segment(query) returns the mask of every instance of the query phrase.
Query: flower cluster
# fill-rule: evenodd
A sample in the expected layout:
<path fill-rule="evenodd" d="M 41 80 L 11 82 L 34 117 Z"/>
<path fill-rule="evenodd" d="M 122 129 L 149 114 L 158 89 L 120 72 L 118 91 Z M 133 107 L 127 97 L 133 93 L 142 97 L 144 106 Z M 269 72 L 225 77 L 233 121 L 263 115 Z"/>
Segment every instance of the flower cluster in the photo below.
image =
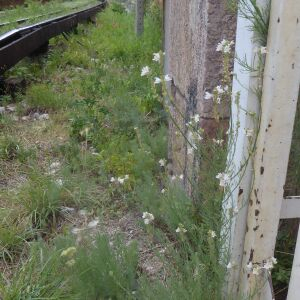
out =
<path fill-rule="evenodd" d="M 143 219 L 145 224 L 147 225 L 153 222 L 154 218 L 154 215 L 148 212 L 144 212 L 142 216 Z"/>
<path fill-rule="evenodd" d="M 218 173 L 216 176 L 216 178 L 220 180 L 219 186 L 220 185 L 222 187 L 224 187 L 228 184 L 230 180 L 230 176 L 226 173 Z"/>
<path fill-rule="evenodd" d="M 234 44 L 234 42 L 233 41 L 229 41 L 225 39 L 224 39 L 220 42 L 219 42 L 216 48 L 217 53 L 218 52 L 221 52 L 225 54 L 227 54 L 231 53 L 231 49 Z"/>
<path fill-rule="evenodd" d="M 186 233 L 187 231 L 184 227 L 184 225 L 180 223 L 179 224 L 176 230 L 175 229 L 176 233 Z"/>
<path fill-rule="evenodd" d="M 146 67 L 143 67 L 141 71 L 141 75 L 142 77 L 147 75 L 150 74 L 151 70 L 148 66 L 144 66 Z"/>
<path fill-rule="evenodd" d="M 183 180 L 184 179 L 184 175 L 182 174 L 178 175 L 172 175 L 171 178 L 172 182 L 173 181 L 177 179 Z"/>
<path fill-rule="evenodd" d="M 164 80 L 164 82 L 168 82 L 172 81 L 172 78 L 170 74 L 167 74 L 162 77 L 155 77 L 154 80 L 154 84 L 156 85 L 161 84 Z M 161 63 L 161 59 L 162 55 L 166 55 L 165 54 L 164 52 L 156 52 L 158 53 L 153 53 L 153 59 L 152 59 L 154 62 Z M 151 72 L 151 70 L 149 66 L 144 66 L 141 71 L 141 77 L 149 75 Z"/>
<path fill-rule="evenodd" d="M 172 81 L 172 77 L 168 74 L 164 75 L 163 79 L 166 83 L 167 82 Z M 154 84 L 160 84 L 162 81 L 162 79 L 159 77 L 155 77 L 154 80 Z"/>
<path fill-rule="evenodd" d="M 209 237 L 213 238 L 213 239 L 217 236 L 215 232 L 216 231 L 210 230 L 208 232 Z"/>
<path fill-rule="evenodd" d="M 258 53 L 262 55 L 267 54 L 268 53 L 267 48 L 262 46 L 263 47 L 257 48 L 259 47 L 254 48 L 254 53 Z"/>
<path fill-rule="evenodd" d="M 267 270 L 269 273 L 271 269 L 273 269 L 275 264 L 277 264 L 277 259 L 273 257 L 272 257 L 262 262 L 264 263 L 260 264 L 254 264 L 250 261 L 247 265 L 246 267 L 249 272 L 252 272 L 253 275 L 259 275 L 262 269 L 263 270 Z"/>
<path fill-rule="evenodd" d="M 222 145 L 224 141 L 223 139 L 214 139 L 213 137 L 213 143 L 215 143 L 217 145 L 222 146 Z"/>
<path fill-rule="evenodd" d="M 165 167 L 167 162 L 166 159 L 160 159 L 158 162 L 161 167 Z"/>
<path fill-rule="evenodd" d="M 124 184 L 125 181 L 129 179 L 129 175 L 125 175 L 124 177 L 120 177 L 114 178 L 116 177 L 111 177 L 110 181 L 111 183 L 115 183 Z"/>

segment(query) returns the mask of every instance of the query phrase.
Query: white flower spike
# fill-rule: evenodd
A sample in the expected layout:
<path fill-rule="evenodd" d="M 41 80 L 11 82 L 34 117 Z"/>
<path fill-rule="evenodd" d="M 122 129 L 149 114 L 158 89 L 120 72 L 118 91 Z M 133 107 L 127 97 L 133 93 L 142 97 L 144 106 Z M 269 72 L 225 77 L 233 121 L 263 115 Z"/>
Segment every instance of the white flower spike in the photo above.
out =
<path fill-rule="evenodd" d="M 211 230 L 210 231 L 209 229 L 208 234 L 211 238 L 215 238 L 216 236 L 216 235 L 215 231 Z"/>
<path fill-rule="evenodd" d="M 210 92 L 205 92 L 204 99 L 207 100 L 213 99 L 213 94 L 209 93 Z"/>
<path fill-rule="evenodd" d="M 154 82 L 154 84 L 160 84 L 161 83 L 161 79 L 159 77 L 155 77 Z"/>
<path fill-rule="evenodd" d="M 178 226 L 178 227 L 176 230 L 175 229 L 176 233 L 185 233 L 188 231 L 184 228 L 183 224 L 180 223 Z"/>
<path fill-rule="evenodd" d="M 149 225 L 154 219 L 154 215 L 148 212 L 144 212 L 142 216 L 142 217 L 144 220 L 145 225 Z"/>
<path fill-rule="evenodd" d="M 172 77 L 168 74 L 164 76 L 164 80 L 167 82 L 172 81 Z"/>
<path fill-rule="evenodd" d="M 153 53 L 153 59 L 152 60 L 156 62 L 160 63 L 160 53 L 159 52 L 157 53 Z"/>
<path fill-rule="evenodd" d="M 234 44 L 234 42 L 233 41 L 229 41 L 225 39 L 224 39 L 217 45 L 216 50 L 217 52 L 221 52 L 225 54 L 227 54 L 231 52 L 231 48 Z"/>
<path fill-rule="evenodd" d="M 147 66 L 146 66 L 142 68 L 141 75 L 142 77 L 148 75 L 150 72 L 150 68 Z"/>
<path fill-rule="evenodd" d="M 216 178 L 220 180 L 220 184 L 218 184 L 222 187 L 224 187 L 229 183 L 230 179 L 230 176 L 228 174 L 224 173 L 218 173 L 216 176 Z"/>
<path fill-rule="evenodd" d="M 158 162 L 161 167 L 164 167 L 166 164 L 166 159 L 160 159 L 159 162 Z"/>

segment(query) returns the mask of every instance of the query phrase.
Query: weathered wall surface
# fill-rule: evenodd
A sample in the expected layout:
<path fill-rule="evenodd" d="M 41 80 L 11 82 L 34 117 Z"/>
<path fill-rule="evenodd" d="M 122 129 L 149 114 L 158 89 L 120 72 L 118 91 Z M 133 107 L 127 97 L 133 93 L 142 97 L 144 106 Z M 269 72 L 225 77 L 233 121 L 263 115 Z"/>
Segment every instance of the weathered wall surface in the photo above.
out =
<path fill-rule="evenodd" d="M 181 110 L 183 117 L 174 109 L 172 109 L 173 115 L 181 129 L 185 132 L 187 132 L 186 124 L 195 113 L 200 115 L 200 125 L 210 136 L 214 135 L 217 124 L 213 117 L 213 106 L 212 102 L 204 99 L 205 91 L 211 91 L 215 86 L 220 84 L 220 80 L 222 76 L 221 63 L 221 54 L 215 51 L 217 44 L 224 38 L 231 40 L 235 40 L 236 21 L 236 16 L 226 8 L 226 0 L 165 0 L 164 7 L 165 49 L 166 54 L 165 63 L 165 72 L 172 75 L 174 82 L 172 89 L 172 94 L 175 100 L 177 107 Z M 183 138 L 178 135 L 178 130 L 171 122 L 170 127 L 169 158 L 171 159 L 173 172 L 177 174 L 187 174 L 189 167 L 190 161 L 187 156 L 187 144 Z M 228 112 L 224 112 L 222 123 L 228 123 Z"/>

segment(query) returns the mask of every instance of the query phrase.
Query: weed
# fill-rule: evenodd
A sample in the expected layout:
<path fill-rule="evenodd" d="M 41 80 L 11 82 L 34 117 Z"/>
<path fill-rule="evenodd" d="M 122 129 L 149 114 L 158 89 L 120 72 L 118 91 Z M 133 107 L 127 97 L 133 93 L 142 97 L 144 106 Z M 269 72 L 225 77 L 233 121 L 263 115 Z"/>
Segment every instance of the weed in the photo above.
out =
<path fill-rule="evenodd" d="M 131 299 L 132 293 L 137 287 L 136 275 L 137 277 L 137 248 L 135 243 L 131 243 L 129 246 L 125 246 L 121 239 L 114 240 L 112 247 L 107 237 L 103 236 L 98 236 L 95 241 L 93 246 L 79 249 L 76 257 L 73 272 L 72 281 L 74 290 L 78 293 L 80 299 L 94 299 L 98 298 L 105 299 Z"/>
<path fill-rule="evenodd" d="M 30 87 L 27 91 L 26 97 L 28 105 L 31 107 L 29 108 L 35 109 L 39 111 L 43 111 L 56 110 L 65 106 L 64 99 L 59 96 L 51 87 L 45 84 L 38 84 Z"/>
<path fill-rule="evenodd" d="M 8 300 L 23 299 L 70 299 L 72 296 L 67 286 L 65 276 L 66 274 L 63 262 L 61 259 L 61 250 L 54 247 L 52 248 L 45 246 L 43 243 L 39 242 L 32 245 L 30 253 L 30 259 L 24 262 L 22 261 L 19 269 L 15 272 L 11 281 L 9 281 L 4 277 L 4 273 L 0 278 L 0 294 L 2 298 Z"/>
<path fill-rule="evenodd" d="M 35 157 L 35 153 L 33 149 L 25 149 L 17 139 L 11 136 L 6 136 L 1 138 L 0 139 L 0 159 L 7 160 L 12 160 L 17 159 L 21 162 L 23 163 L 27 161 L 29 159 L 31 159 Z"/>
<path fill-rule="evenodd" d="M 22 187 L 18 194 L 18 200 L 24 208 L 26 213 L 30 218 L 32 222 L 32 227 L 39 229 L 44 229 L 50 226 L 50 228 L 56 224 L 60 206 L 63 205 L 64 201 L 68 196 L 65 192 L 61 185 L 56 182 L 49 176 L 42 175 L 35 171 L 33 171 L 28 182 Z"/>

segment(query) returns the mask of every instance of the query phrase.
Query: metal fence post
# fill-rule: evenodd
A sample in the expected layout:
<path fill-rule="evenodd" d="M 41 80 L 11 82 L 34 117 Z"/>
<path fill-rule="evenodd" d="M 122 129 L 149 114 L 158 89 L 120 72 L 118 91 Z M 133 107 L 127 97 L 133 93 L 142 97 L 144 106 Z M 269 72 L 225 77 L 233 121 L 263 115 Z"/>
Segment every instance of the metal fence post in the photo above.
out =
<path fill-rule="evenodd" d="M 143 34 L 144 28 L 144 0 L 136 0 L 136 22 L 135 27 L 136 35 L 139 36 Z"/>

